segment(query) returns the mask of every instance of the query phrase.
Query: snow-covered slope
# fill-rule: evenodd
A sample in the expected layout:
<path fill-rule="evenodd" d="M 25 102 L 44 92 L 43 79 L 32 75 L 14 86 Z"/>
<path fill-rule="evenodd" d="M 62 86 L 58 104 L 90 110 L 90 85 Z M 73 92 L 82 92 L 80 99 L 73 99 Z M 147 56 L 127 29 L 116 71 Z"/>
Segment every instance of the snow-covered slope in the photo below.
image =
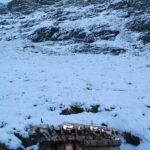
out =
<path fill-rule="evenodd" d="M 27 138 L 27 133 L 25 129 L 29 124 L 41 124 L 41 123 L 57 125 L 63 122 L 89 123 L 100 124 L 104 123 L 111 127 L 119 128 L 121 134 L 125 131 L 131 132 L 132 134 L 141 138 L 141 144 L 137 146 L 128 145 L 122 137 L 122 142 L 121 150 L 149 150 L 150 140 L 150 58 L 150 46 L 149 35 L 150 31 L 149 12 L 149 5 L 139 3 L 135 5 L 128 5 L 122 1 L 117 1 L 113 2 L 98 0 L 93 2 L 77 0 L 61 1 L 49 4 L 46 0 L 41 3 L 37 3 L 33 0 L 29 7 L 29 0 L 24 0 L 20 5 L 14 1 L 7 6 L 0 4 L 0 12 L 5 9 L 5 13 L 0 15 L 0 143 L 6 144 L 10 149 L 25 148 L 22 144 L 21 140 L 16 137 L 15 132 Z M 85 111 L 78 114 L 64 115 L 60 115 L 63 110 L 74 104 L 81 104 L 84 110 L 92 105 L 99 105 L 99 111 L 95 113 Z M 37 149 L 37 145 L 26 149 Z M 144 13 L 142 8 L 138 8 L 139 5 L 144 7 Z"/>
<path fill-rule="evenodd" d="M 5 4 L 11 1 L 12 0 L 0 0 L 0 3 L 4 3 Z"/>

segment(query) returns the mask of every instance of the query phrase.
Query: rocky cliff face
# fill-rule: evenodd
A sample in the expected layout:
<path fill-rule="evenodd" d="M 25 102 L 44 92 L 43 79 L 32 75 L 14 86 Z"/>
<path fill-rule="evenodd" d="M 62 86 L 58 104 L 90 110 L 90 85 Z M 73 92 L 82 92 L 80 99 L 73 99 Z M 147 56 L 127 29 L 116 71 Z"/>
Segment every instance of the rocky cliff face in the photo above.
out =
<path fill-rule="evenodd" d="M 12 11 L 13 12 L 18 12 L 24 14 L 28 14 L 32 13 L 38 9 L 40 7 L 42 7 L 42 5 L 52 5 L 58 2 L 59 1 L 61 0 L 55 0 L 57 1 L 51 0 L 31 0 L 33 1 L 29 0 L 14 0 L 9 3 L 8 4 L 8 10 Z"/>
<path fill-rule="evenodd" d="M 37 49 L 38 51 L 45 51 L 45 53 L 49 53 L 45 48 L 49 41 L 52 50 L 55 54 L 56 50 L 60 54 L 63 52 L 59 51 L 59 52 L 55 49 L 60 49 L 60 47 L 64 47 L 69 53 L 75 52 L 90 53 L 107 53 L 117 51 L 116 55 L 123 52 L 134 52 L 139 49 L 147 50 L 147 46 L 149 47 L 150 38 L 149 34 L 150 28 L 149 15 L 150 5 L 149 1 L 128 1 L 124 0 L 120 1 L 100 0 L 91 1 L 75 0 L 59 0 L 55 1 L 51 0 L 13 0 L 7 4 L 7 8 L 4 4 L 0 6 L 0 14 L 9 13 L 5 17 L 1 16 L 1 25 L 5 28 L 9 27 L 3 24 L 9 15 L 13 19 L 9 19 L 9 25 L 13 21 L 12 28 L 8 30 L 12 31 L 15 36 L 11 35 L 11 38 L 6 35 L 4 37 L 8 40 L 12 40 L 19 35 L 18 39 L 19 38 L 24 39 L 29 42 L 24 43 L 24 49 L 31 45 L 33 49 Z M 14 28 L 15 24 L 18 24 L 19 33 L 13 32 Z M 54 50 L 53 49 L 54 44 L 56 46 Z M 14 17 L 16 21 L 14 25 L 14 23 Z M 39 43 L 38 45 L 34 43 Z M 41 45 L 43 48 L 41 50 Z"/>

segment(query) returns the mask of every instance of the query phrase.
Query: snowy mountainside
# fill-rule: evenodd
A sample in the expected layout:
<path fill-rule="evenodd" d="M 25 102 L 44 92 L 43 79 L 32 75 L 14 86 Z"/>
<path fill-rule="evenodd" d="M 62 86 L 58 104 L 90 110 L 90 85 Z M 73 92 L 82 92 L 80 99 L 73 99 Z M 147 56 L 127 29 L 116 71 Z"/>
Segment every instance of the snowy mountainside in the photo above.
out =
<path fill-rule="evenodd" d="M 118 0 L 114 1 L 106 0 L 85 1 L 81 0 L 44 0 L 40 1 L 36 0 L 13 0 L 7 4 L 5 3 L 0 4 L 0 102 L 0 141 L 10 149 L 38 149 L 38 146 L 25 146 L 22 140 L 15 135 L 18 133 L 24 137 L 28 136 L 25 128 L 30 124 L 41 124 L 41 123 L 57 125 L 63 122 L 69 122 L 103 124 L 107 124 L 108 126 L 118 128 L 122 138 L 122 142 L 121 150 L 149 150 L 150 140 L 150 57 L 150 5 L 149 1 L 141 0 L 134 1 Z M 130 132 L 134 135 L 140 137 L 140 145 L 136 146 L 126 143 L 122 136 L 124 131 Z M 65 114 L 73 104 L 79 105 L 82 111 L 76 114 Z M 96 112 L 91 110 L 92 105 L 97 106 Z"/>

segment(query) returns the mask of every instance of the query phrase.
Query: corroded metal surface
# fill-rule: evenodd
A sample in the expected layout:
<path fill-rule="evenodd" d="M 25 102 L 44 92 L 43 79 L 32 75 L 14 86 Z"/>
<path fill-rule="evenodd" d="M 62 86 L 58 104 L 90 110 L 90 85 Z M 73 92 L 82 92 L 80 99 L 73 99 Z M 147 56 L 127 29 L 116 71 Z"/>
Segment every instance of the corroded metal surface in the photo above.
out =
<path fill-rule="evenodd" d="M 44 125 L 34 126 L 30 126 L 28 129 L 29 134 L 31 138 L 31 139 L 35 140 L 40 143 L 40 150 L 89 150 L 119 150 L 120 144 L 121 146 L 121 141 L 118 136 L 118 130 L 102 126 L 85 125 L 81 124 L 64 123 L 56 128 L 52 126 Z"/>

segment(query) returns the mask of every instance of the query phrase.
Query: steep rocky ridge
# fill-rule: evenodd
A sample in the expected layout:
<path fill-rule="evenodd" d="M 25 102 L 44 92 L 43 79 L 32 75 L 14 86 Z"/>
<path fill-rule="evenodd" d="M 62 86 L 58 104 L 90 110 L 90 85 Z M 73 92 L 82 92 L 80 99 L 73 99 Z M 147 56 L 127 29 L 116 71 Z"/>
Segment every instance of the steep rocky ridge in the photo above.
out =
<path fill-rule="evenodd" d="M 28 50 L 29 45 L 32 45 L 32 49 L 40 52 L 49 53 L 48 47 L 51 47 L 51 51 L 58 54 L 75 52 L 77 48 L 78 49 L 83 49 L 80 47 L 88 48 L 95 47 L 95 49 L 98 49 L 98 53 L 106 49 L 111 51 L 110 47 L 117 49 L 125 49 L 122 51 L 131 52 L 135 52 L 142 48 L 144 51 L 148 49 L 149 41 L 149 10 L 150 4 L 139 0 L 135 2 L 133 1 L 123 1 L 113 2 L 109 0 L 106 1 L 102 0 L 90 1 L 76 0 L 78 1 L 70 0 L 60 0 L 56 1 L 50 0 L 35 0 L 31 1 L 27 0 L 12 0 L 7 6 L 7 11 L 9 15 L 2 16 L 1 21 L 2 28 L 12 31 L 11 37 L 6 32 L 4 36 L 6 40 L 10 40 L 18 38 L 22 39 L 24 44 L 24 48 Z M 13 19 L 9 19 L 13 24 L 8 25 L 4 24 L 8 17 Z M 1 5 L 0 10 L 5 10 L 1 12 L 6 13 L 6 7 Z M 64 47 L 64 51 L 59 51 L 60 47 Z M 17 32 L 15 32 L 16 28 L 13 27 L 18 26 Z M 16 20 L 16 25 L 14 23 L 14 20 Z M 41 42 L 38 44 L 36 43 Z"/>

